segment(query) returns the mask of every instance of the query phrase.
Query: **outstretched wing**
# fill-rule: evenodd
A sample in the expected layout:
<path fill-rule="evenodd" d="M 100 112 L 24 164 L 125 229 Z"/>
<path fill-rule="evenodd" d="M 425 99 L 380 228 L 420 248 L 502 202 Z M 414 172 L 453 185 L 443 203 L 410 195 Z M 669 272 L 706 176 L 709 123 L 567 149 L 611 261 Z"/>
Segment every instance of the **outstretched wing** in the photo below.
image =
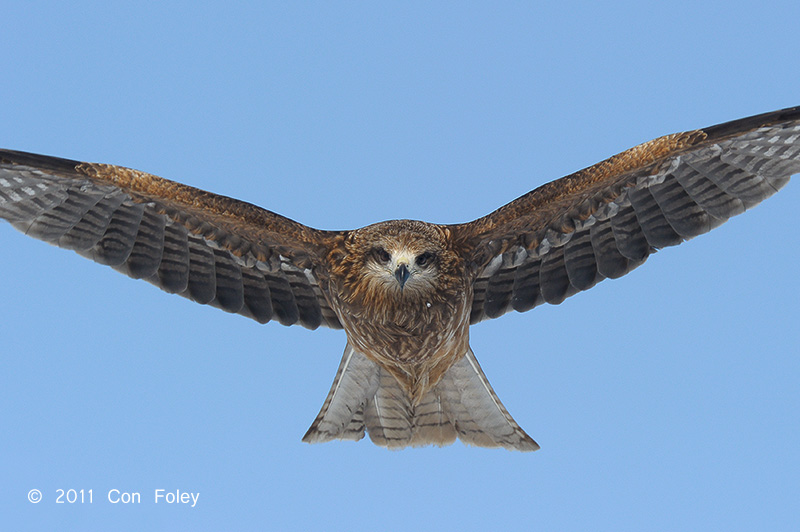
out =
<path fill-rule="evenodd" d="M 526 311 L 542 303 L 559 304 L 568 296 L 589 288 L 605 278 L 618 278 L 641 264 L 657 249 L 677 244 L 708 231 L 772 195 L 800 171 L 800 106 L 688 132 L 665 136 L 633 148 L 583 170 L 540 187 L 476 221 L 451 227 L 455 237 L 477 267 L 471 323 L 497 317 L 511 310 Z"/>
<path fill-rule="evenodd" d="M 86 163 L 0 149 L 0 215 L 25 234 L 76 252 L 135 278 L 144 279 L 166 291 L 264 322 L 275 319 L 286 325 L 298 323 L 311 329 L 321 325 L 337 328 L 342 327 L 323 295 L 325 274 L 323 259 L 329 246 L 341 233 L 316 230 L 250 204 L 210 193 L 131 169 L 109 165 Z"/>

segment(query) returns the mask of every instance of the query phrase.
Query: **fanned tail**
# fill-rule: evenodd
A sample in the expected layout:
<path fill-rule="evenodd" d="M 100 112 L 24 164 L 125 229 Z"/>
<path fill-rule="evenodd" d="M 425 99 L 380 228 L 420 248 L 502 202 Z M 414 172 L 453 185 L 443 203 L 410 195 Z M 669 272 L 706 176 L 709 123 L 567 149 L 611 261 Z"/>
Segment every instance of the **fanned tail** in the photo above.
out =
<path fill-rule="evenodd" d="M 468 444 L 485 447 L 497 447 L 525 451 L 537 450 L 540 446 L 521 429 L 501 403 L 482 371 L 471 349 L 446 371 L 440 382 L 424 395 L 419 404 L 413 405 L 408 395 L 392 375 L 348 344 L 330 391 L 320 412 L 303 439 L 304 442 L 314 443 L 340 439 L 359 440 L 367 433 L 375 444 L 395 449 L 411 446 L 437 445 L 441 446 L 453 443 L 458 438 Z"/>

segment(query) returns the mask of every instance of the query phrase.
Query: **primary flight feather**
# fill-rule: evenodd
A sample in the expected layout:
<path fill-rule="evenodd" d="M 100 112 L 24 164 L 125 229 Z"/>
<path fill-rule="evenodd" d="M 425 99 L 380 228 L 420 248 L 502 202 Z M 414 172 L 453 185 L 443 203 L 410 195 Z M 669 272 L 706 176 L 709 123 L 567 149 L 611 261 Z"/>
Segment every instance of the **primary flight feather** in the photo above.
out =
<path fill-rule="evenodd" d="M 469 325 L 513 310 L 526 311 L 541 303 L 556 304 L 604 279 L 620 277 L 643 263 L 652 252 L 702 234 L 777 192 L 800 167 L 800 108 L 796 107 L 652 140 L 573 174 L 544 185 L 475 221 L 444 226 L 411 220 L 392 220 L 349 231 L 319 231 L 255 206 L 126 168 L 0 149 L 0 216 L 28 235 L 68 249 L 170 292 L 263 322 L 344 328 L 347 338 L 344 355 L 329 394 L 303 441 L 362 438 L 366 432 L 375 443 L 391 448 L 452 442 L 457 438 L 469 444 L 532 451 L 539 447 L 515 422 L 492 389 L 469 346 Z"/>

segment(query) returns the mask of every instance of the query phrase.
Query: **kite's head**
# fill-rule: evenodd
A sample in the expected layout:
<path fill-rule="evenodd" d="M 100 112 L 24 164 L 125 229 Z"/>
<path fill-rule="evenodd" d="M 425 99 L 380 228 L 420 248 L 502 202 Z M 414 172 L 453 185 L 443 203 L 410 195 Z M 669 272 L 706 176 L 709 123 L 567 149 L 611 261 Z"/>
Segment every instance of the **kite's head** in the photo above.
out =
<path fill-rule="evenodd" d="M 380 306 L 404 307 L 408 305 L 432 306 L 452 297 L 456 285 L 463 286 L 463 262 L 452 249 L 449 231 L 446 227 L 413 220 L 395 220 L 371 225 L 353 232 L 344 244 L 347 252 L 340 262 L 343 279 L 343 293 L 354 303 L 370 307 L 374 310 Z"/>
<path fill-rule="evenodd" d="M 438 226 L 409 220 L 399 220 L 376 224 L 360 230 L 364 255 L 361 267 L 363 278 L 374 287 L 396 297 L 424 297 L 437 291 L 442 258 L 446 257 L 448 245 L 446 235 Z"/>

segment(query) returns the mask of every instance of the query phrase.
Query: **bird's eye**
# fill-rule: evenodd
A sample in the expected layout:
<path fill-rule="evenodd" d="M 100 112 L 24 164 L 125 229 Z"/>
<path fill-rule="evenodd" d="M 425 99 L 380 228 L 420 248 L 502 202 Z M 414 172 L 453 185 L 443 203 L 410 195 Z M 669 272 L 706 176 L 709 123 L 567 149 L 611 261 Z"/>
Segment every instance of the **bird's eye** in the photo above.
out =
<path fill-rule="evenodd" d="M 428 252 L 424 252 L 418 256 L 417 256 L 416 260 L 416 264 L 421 267 L 425 267 L 429 265 L 434 261 L 435 257 L 433 253 Z"/>
<path fill-rule="evenodd" d="M 390 254 L 382 247 L 375 247 L 372 251 L 372 255 L 378 262 L 382 264 L 386 264 L 390 262 L 391 258 Z"/>

